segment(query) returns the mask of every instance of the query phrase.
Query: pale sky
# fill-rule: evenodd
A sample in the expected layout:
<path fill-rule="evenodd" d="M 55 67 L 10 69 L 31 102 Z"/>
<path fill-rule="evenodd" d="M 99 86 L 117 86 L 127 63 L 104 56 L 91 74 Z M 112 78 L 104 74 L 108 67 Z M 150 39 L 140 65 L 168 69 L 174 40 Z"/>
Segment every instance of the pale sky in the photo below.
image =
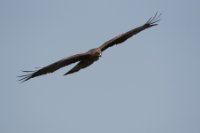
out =
<path fill-rule="evenodd" d="M 157 0 L 101 0 L 97 1 L 93 0 L 84 0 L 84 1 L 72 0 L 0 0 L 0 53 L 1 67 L 0 71 L 1 75 L 0 94 L 0 133 L 7 133 L 116 133 L 200 133 L 200 127 L 200 36 L 200 30 L 199 26 L 200 22 L 200 0 L 169 0 L 165 1 Z M 73 65 L 61 69 L 52 74 L 45 75 L 31 80 L 22 84 L 19 84 L 17 76 L 23 74 L 20 70 L 34 70 L 38 67 L 42 67 L 60 59 L 74 54 L 81 53 L 98 46 L 115 36 L 145 23 L 150 17 L 154 15 L 157 11 L 162 13 L 161 19 L 158 26 L 141 32 L 124 43 L 113 47 L 105 51 L 99 61 L 77 73 L 67 76 L 63 76 Z"/>

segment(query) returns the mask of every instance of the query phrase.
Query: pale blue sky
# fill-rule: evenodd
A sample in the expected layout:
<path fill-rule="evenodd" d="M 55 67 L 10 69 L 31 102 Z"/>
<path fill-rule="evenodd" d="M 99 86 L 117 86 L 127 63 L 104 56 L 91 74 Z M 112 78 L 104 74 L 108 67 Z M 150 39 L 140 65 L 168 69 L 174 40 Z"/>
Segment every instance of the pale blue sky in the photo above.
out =
<path fill-rule="evenodd" d="M 200 127 L 200 36 L 200 30 L 199 26 L 200 22 L 200 0 L 168 0 L 164 1 L 158 0 L 101 0 L 97 1 L 93 0 L 20 0 L 0 0 L 0 53 L 1 67 L 0 71 L 1 75 L 0 94 L 0 133 L 74 133 L 200 133 Z M 52 74 L 39 77 L 31 80 L 22 84 L 18 83 L 16 75 L 22 75 L 21 70 L 33 70 L 37 67 L 42 67 L 69 55 L 87 51 L 88 49 L 96 47 L 114 36 L 127 31 L 146 22 L 157 11 L 163 13 L 159 26 L 146 30 L 142 32 L 120 45 L 111 48 L 105 51 L 101 59 L 88 68 L 69 76 L 61 76 L 73 66 L 66 67 Z"/>

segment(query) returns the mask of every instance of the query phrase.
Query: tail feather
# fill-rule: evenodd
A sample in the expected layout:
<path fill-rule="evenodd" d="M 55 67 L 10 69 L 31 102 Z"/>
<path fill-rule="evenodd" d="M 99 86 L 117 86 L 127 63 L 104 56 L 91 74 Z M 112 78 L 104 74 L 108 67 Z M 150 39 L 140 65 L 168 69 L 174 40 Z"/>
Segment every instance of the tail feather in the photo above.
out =
<path fill-rule="evenodd" d="M 92 60 L 83 60 L 85 61 L 81 61 L 70 70 L 66 73 L 65 72 L 64 76 L 70 74 L 77 72 L 80 70 L 89 66 L 92 64 L 93 64 L 94 61 Z"/>

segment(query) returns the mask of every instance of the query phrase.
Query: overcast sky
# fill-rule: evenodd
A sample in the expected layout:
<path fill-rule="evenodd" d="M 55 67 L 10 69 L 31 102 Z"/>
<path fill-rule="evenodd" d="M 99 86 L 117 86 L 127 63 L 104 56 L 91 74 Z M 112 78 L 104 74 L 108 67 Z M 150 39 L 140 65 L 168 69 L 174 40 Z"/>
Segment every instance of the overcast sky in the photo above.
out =
<path fill-rule="evenodd" d="M 0 75 L 0 133 L 7 133 L 116 133 L 200 133 L 200 34 L 200 0 L 148 0 L 67 0 L 0 0 L 0 58 L 1 64 Z M 23 74 L 20 70 L 33 70 L 47 65 L 64 57 L 83 52 L 99 46 L 104 42 L 113 37 L 145 23 L 150 17 L 154 15 L 157 11 L 162 13 L 161 19 L 158 26 L 144 31 L 131 38 L 124 43 L 113 47 L 105 51 L 99 61 L 89 67 L 69 76 L 63 76 L 73 65 L 64 68 L 54 73 L 36 78 L 22 84 L 18 82 L 17 76 Z"/>

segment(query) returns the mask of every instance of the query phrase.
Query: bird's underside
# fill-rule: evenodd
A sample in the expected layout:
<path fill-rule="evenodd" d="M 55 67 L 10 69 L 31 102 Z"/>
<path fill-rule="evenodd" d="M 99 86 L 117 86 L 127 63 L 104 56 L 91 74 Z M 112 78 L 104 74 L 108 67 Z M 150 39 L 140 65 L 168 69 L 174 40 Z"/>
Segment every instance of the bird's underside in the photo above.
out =
<path fill-rule="evenodd" d="M 103 51 L 110 47 L 114 45 L 116 45 L 125 41 L 134 35 L 148 28 L 158 25 L 157 22 L 161 19 L 159 19 L 161 14 L 156 13 L 153 17 L 152 17 L 144 24 L 143 25 L 133 29 L 129 31 L 119 35 L 109 40 L 101 45 L 100 47 L 92 49 L 86 52 L 81 54 L 77 54 L 60 60 L 47 66 L 42 68 L 35 71 L 22 71 L 28 74 L 17 76 L 21 78 L 19 81 L 24 82 L 32 78 L 46 74 L 51 73 L 61 68 L 77 62 L 78 62 L 73 68 L 63 75 L 66 75 L 74 73 L 79 71 L 80 70 L 89 66 L 99 59 Z"/>
<path fill-rule="evenodd" d="M 98 60 L 98 56 L 97 58 L 93 58 L 84 60 L 82 60 L 76 64 L 73 68 L 63 75 L 66 75 L 74 73 L 79 71 L 79 70 L 87 67 L 94 63 L 94 62 Z"/>

